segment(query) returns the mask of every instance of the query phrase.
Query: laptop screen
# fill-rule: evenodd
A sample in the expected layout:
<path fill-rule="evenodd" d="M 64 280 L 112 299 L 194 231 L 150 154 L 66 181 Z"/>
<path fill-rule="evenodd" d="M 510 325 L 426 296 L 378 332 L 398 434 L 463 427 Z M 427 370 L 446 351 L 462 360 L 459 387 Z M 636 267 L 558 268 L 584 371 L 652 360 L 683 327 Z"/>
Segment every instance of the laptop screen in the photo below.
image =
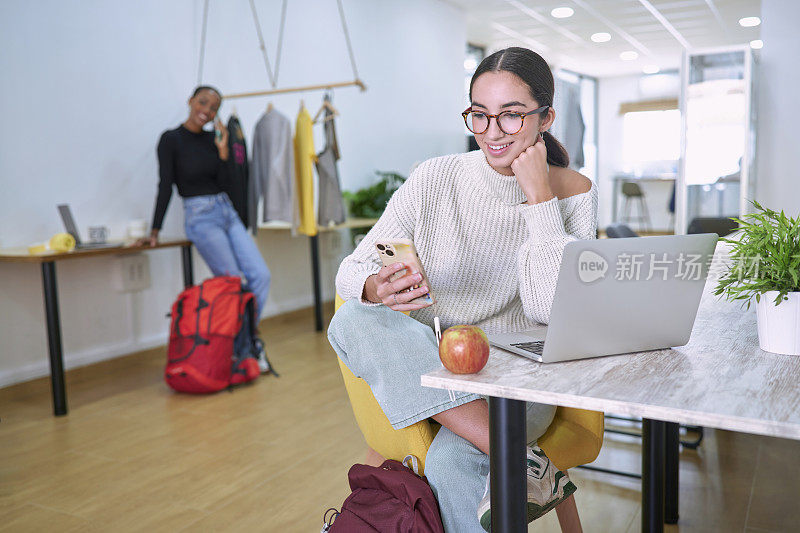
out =
<path fill-rule="evenodd" d="M 57 206 L 59 212 L 66 230 L 70 234 L 74 237 L 77 245 L 81 245 L 81 240 L 78 233 L 77 227 L 72 216 L 70 208 L 68 204 L 62 204 Z"/>

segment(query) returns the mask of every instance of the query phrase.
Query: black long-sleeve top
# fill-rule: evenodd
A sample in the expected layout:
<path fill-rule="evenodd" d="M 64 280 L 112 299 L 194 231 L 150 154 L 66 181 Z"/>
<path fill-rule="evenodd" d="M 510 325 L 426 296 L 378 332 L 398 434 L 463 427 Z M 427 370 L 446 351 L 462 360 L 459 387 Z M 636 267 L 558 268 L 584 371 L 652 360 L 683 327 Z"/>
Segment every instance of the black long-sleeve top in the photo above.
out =
<path fill-rule="evenodd" d="M 218 150 L 214 142 L 214 132 L 193 133 L 182 125 L 175 129 L 166 131 L 162 134 L 157 149 L 160 179 L 152 225 L 152 229 L 160 229 L 172 194 L 172 186 L 175 184 L 181 197 L 187 197 L 218 194 L 223 191 L 227 180 L 227 165 L 219 157 Z"/>

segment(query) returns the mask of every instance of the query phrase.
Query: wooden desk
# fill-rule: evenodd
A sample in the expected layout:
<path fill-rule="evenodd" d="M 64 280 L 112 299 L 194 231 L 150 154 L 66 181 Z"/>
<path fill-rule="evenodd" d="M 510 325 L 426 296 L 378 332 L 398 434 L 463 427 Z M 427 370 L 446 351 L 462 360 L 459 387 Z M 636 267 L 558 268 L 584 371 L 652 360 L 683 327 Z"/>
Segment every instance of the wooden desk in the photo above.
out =
<path fill-rule="evenodd" d="M 321 287 L 319 257 L 319 240 L 318 235 L 309 236 L 311 252 L 312 278 L 314 299 L 315 315 L 315 327 L 316 331 L 323 331 L 323 325 Z M 342 229 L 354 229 L 372 227 L 379 219 L 350 218 L 341 224 L 318 227 L 318 232 L 327 232 Z M 272 222 L 259 225 L 259 230 L 286 231 L 291 230 L 291 224 L 283 222 Z"/>
<path fill-rule="evenodd" d="M 78 250 L 62 253 L 47 253 L 36 255 L 29 255 L 26 249 L 22 248 L 0 250 L 0 262 L 31 263 L 41 264 L 45 314 L 47 327 L 53 403 L 55 417 L 67 415 L 67 406 L 63 364 L 63 355 L 60 320 L 58 302 L 55 261 L 59 261 L 113 255 L 123 255 L 166 248 L 181 247 L 184 283 L 187 287 L 193 284 L 193 271 L 191 259 L 191 242 L 184 239 L 163 239 L 156 247 L 144 246 L 129 246 Z"/>
<path fill-rule="evenodd" d="M 478 374 L 457 376 L 443 369 L 423 375 L 421 385 L 490 395 L 491 437 L 497 428 L 514 429 L 524 437 L 524 401 L 537 402 L 643 417 L 642 531 L 663 531 L 663 522 L 676 523 L 678 519 L 678 423 L 800 440 L 800 357 L 768 353 L 759 349 L 754 307 L 745 312 L 738 304 L 719 300 L 713 294 L 714 281 L 707 283 L 689 343 L 676 348 L 560 363 L 540 364 L 492 347 L 488 365 Z M 491 486 L 512 496 L 506 506 L 501 502 L 497 508 L 512 531 L 527 531 L 524 513 L 524 493 L 509 491 L 509 480 L 496 477 L 496 469 L 492 469 Z M 492 458 L 512 471 L 524 473 L 524 439 L 491 441 Z"/>

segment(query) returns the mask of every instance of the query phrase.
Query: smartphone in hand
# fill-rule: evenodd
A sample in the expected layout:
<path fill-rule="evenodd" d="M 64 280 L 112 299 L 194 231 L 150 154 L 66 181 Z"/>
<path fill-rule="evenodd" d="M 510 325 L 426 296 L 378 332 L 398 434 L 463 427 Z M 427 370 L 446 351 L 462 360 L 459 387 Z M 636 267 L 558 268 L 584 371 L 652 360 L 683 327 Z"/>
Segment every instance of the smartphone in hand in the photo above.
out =
<path fill-rule="evenodd" d="M 419 287 L 423 284 L 427 286 L 429 291 L 427 294 L 410 301 L 409 303 L 420 304 L 434 304 L 435 300 L 431 291 L 431 287 L 413 242 L 409 239 L 378 239 L 375 244 L 378 253 L 384 266 L 388 266 L 395 263 L 400 262 L 410 267 L 412 271 L 420 272 L 423 280 L 402 292 L 407 292 L 415 289 Z M 393 281 L 409 273 L 405 268 L 392 275 L 389 281 Z"/>

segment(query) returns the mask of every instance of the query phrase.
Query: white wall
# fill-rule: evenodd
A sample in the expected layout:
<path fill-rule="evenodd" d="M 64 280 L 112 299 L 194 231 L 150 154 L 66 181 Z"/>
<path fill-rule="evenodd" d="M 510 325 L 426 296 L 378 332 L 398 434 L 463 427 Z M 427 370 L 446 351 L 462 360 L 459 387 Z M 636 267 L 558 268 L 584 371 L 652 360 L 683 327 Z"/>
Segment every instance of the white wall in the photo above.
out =
<path fill-rule="evenodd" d="M 762 0 L 761 7 L 762 23 L 760 33 L 764 46 L 760 53 L 758 90 L 757 168 L 756 197 L 764 206 L 778 210 L 782 209 L 792 216 L 800 216 L 800 165 L 797 154 L 798 125 L 800 125 L 800 107 L 797 96 L 800 85 L 800 71 L 797 66 L 797 53 L 800 48 L 800 35 L 797 31 L 797 22 L 800 18 L 800 3 L 783 0 Z"/>
<path fill-rule="evenodd" d="M 122 238 L 128 219 L 151 218 L 158 178 L 154 147 L 162 130 L 176 126 L 186 117 L 186 100 L 196 81 L 202 9 L 202 0 L 120 2 L 86 1 L 79 3 L 16 0 L 0 3 L 0 113 L 6 126 L 0 130 L 0 247 L 24 246 L 62 230 L 54 205 L 70 202 L 83 235 L 89 225 L 109 225 L 113 238 Z M 337 123 L 341 151 L 340 172 L 344 189 L 355 189 L 371 182 L 375 169 L 407 172 L 416 161 L 463 150 L 464 139 L 459 114 L 462 108 L 465 19 L 461 11 L 439 0 L 383 2 L 344 0 L 359 73 L 369 88 L 364 94 L 353 88 L 338 90 L 333 101 L 342 114 Z M 111 257 L 62 262 L 57 265 L 65 358 L 67 368 L 165 343 L 168 324 L 164 316 L 182 284 L 178 250 L 149 252 L 153 287 L 135 294 L 114 293 Z M 0 263 L 0 386 L 48 373 L 40 274 L 34 265 Z M 288 10 L 279 87 L 349 80 L 352 76 L 335 0 L 292 0 Z M 247 0 L 211 3 L 203 80 L 229 93 L 267 88 L 268 84 Z M 308 239 L 262 230 L 257 240 L 274 278 L 266 315 L 312 304 Z M 348 250 L 338 246 L 338 234 L 322 236 L 323 296 L 333 298 L 333 280 L 339 260 Z M 281 0 L 256 1 L 273 66 Z M 234 105 L 248 133 L 268 102 L 266 98 L 225 102 L 221 114 L 226 120 Z M 302 97 L 313 115 L 320 104 L 321 93 L 284 95 L 271 101 L 293 121 Z M 164 236 L 182 236 L 182 210 L 175 194 L 164 223 Z M 196 279 L 209 275 L 196 257 Z"/>

